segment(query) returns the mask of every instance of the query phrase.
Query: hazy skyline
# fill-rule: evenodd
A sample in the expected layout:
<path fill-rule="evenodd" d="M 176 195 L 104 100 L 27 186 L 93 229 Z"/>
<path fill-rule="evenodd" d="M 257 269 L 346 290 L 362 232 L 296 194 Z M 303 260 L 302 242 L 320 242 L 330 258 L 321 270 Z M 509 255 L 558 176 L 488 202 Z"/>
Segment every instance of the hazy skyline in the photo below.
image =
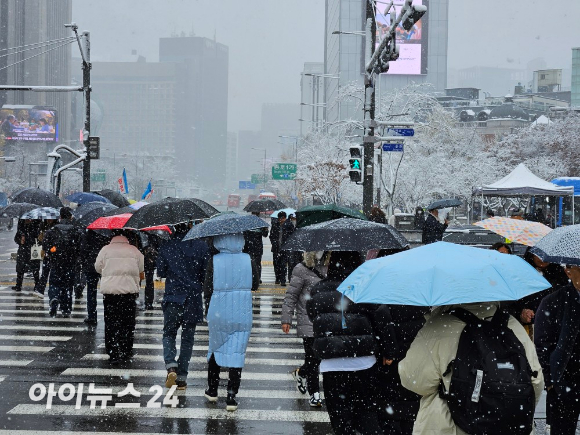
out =
<path fill-rule="evenodd" d="M 300 75 L 304 62 L 322 62 L 324 54 L 324 36 L 325 0 L 293 0 L 287 1 L 249 0 L 245 2 L 233 0 L 166 0 L 162 1 L 140 0 L 74 0 L 73 5 L 73 19 L 81 29 L 91 31 L 92 61 L 129 61 L 132 50 L 146 57 L 148 62 L 158 62 L 158 38 L 182 33 L 213 38 L 229 47 L 229 104 L 228 131 L 260 129 L 261 107 L 263 103 L 300 103 Z M 545 59 L 549 68 L 569 68 L 571 63 L 571 47 L 580 46 L 580 35 L 574 22 L 580 11 L 580 3 L 573 0 L 555 0 L 547 4 L 538 0 L 512 0 L 508 2 L 497 0 L 449 0 L 449 47 L 448 68 L 457 69 L 480 65 L 502 67 L 525 68 L 528 61 L 540 57 Z M 549 20 L 551 10 L 557 11 L 557 21 Z"/>

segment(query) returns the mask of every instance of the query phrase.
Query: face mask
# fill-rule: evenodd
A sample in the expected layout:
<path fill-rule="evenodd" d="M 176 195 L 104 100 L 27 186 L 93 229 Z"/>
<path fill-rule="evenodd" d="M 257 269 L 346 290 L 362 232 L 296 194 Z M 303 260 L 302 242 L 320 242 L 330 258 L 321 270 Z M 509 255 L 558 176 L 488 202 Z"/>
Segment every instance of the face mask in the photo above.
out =
<path fill-rule="evenodd" d="M 316 254 L 316 258 L 317 260 L 321 260 L 324 254 L 324 251 L 317 251 Z"/>

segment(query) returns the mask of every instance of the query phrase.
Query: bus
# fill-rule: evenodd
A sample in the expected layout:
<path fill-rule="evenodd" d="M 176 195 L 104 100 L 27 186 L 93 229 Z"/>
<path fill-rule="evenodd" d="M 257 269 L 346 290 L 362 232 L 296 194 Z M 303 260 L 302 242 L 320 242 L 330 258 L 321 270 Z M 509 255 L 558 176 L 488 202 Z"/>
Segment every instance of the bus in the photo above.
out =
<path fill-rule="evenodd" d="M 241 196 L 238 194 L 229 194 L 228 197 L 227 204 L 228 208 L 236 208 L 240 207 Z"/>
<path fill-rule="evenodd" d="M 277 199 L 277 197 L 274 193 L 270 192 L 262 192 L 258 197 L 258 199 Z"/>

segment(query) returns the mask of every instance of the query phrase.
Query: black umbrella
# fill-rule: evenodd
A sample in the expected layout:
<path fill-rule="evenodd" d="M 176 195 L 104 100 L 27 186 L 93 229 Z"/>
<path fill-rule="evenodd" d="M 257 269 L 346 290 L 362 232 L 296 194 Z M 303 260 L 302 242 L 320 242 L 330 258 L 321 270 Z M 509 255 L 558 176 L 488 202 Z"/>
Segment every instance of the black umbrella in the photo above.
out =
<path fill-rule="evenodd" d="M 0 211 L 0 217 L 7 218 L 19 218 L 24 214 L 32 210 L 39 208 L 39 206 L 35 204 L 23 203 L 14 203 L 16 204 L 11 204 L 1 208 Z"/>
<path fill-rule="evenodd" d="M 104 190 L 93 192 L 108 199 L 110 202 L 118 207 L 124 207 L 130 205 L 129 201 L 123 195 L 118 192 L 108 189 L 102 189 Z"/>
<path fill-rule="evenodd" d="M 200 208 L 209 216 L 213 216 L 221 212 L 220 211 L 205 201 L 195 198 L 186 198 L 190 201 L 194 203 Z"/>
<path fill-rule="evenodd" d="M 73 211 L 74 223 L 78 226 L 85 227 L 89 225 L 93 222 L 98 218 L 104 216 L 108 212 L 118 209 L 118 207 L 114 205 L 109 203 L 95 202 L 91 202 L 83 205 L 79 207 Z"/>
<path fill-rule="evenodd" d="M 341 218 L 296 229 L 282 247 L 283 250 L 292 251 L 365 251 L 373 249 L 402 249 L 410 245 L 406 238 L 392 226 L 351 218 Z"/>
<path fill-rule="evenodd" d="M 449 198 L 451 199 L 444 199 L 436 201 L 431 204 L 427 207 L 427 210 L 432 210 L 445 208 L 458 207 L 462 205 L 462 201 L 457 199 Z"/>
<path fill-rule="evenodd" d="M 195 239 L 230 234 L 240 234 L 246 231 L 261 228 L 268 228 L 268 224 L 258 217 L 251 215 L 241 215 L 233 213 L 227 213 L 214 217 L 194 226 L 188 233 L 183 240 Z"/>
<path fill-rule="evenodd" d="M 134 213 L 132 218 L 125 224 L 125 228 L 141 229 L 161 225 L 174 225 L 187 222 L 198 219 L 206 219 L 211 217 L 200 208 L 200 207 L 190 200 L 184 199 L 166 198 L 160 201 L 146 205 L 141 208 Z"/>
<path fill-rule="evenodd" d="M 10 198 L 12 203 L 24 203 L 35 204 L 39 207 L 46 207 L 61 208 L 63 205 L 60 199 L 56 195 L 49 191 L 37 188 L 27 188 L 16 193 Z"/>
<path fill-rule="evenodd" d="M 265 198 L 267 199 L 261 199 L 255 200 L 246 205 L 243 210 L 247 212 L 262 212 L 273 211 L 278 210 L 284 208 L 288 208 L 283 203 L 277 200 L 273 199 Z"/>
<path fill-rule="evenodd" d="M 124 206 L 126 207 L 122 207 L 111 210 L 104 214 L 103 216 L 114 216 L 122 214 L 128 214 L 126 213 L 134 214 L 137 210 L 129 206 Z"/>

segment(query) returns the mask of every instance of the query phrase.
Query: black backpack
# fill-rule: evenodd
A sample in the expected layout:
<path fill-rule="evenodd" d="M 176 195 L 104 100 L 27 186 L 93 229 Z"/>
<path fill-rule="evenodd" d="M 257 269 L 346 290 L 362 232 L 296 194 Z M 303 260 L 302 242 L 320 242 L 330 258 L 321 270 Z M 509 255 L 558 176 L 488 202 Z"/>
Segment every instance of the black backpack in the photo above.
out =
<path fill-rule="evenodd" d="M 79 247 L 79 234 L 75 228 L 70 225 L 63 225 L 59 224 L 54 227 L 52 231 L 52 237 L 50 238 L 49 245 L 47 248 L 51 259 L 57 263 L 74 263 L 78 255 Z"/>
<path fill-rule="evenodd" d="M 532 431 L 535 406 L 535 394 L 532 383 L 532 377 L 537 377 L 537 372 L 532 373 L 524 348 L 511 329 L 507 327 L 510 315 L 498 308 L 491 321 L 482 320 L 467 310 L 458 307 L 449 313 L 466 323 L 460 337 L 455 360 L 451 361 L 443 377 L 452 372 L 449 391 L 446 391 L 442 379 L 439 388 L 440 397 L 447 401 L 453 420 L 458 427 L 470 435 L 504 434 L 517 435 L 529 435 Z"/>

